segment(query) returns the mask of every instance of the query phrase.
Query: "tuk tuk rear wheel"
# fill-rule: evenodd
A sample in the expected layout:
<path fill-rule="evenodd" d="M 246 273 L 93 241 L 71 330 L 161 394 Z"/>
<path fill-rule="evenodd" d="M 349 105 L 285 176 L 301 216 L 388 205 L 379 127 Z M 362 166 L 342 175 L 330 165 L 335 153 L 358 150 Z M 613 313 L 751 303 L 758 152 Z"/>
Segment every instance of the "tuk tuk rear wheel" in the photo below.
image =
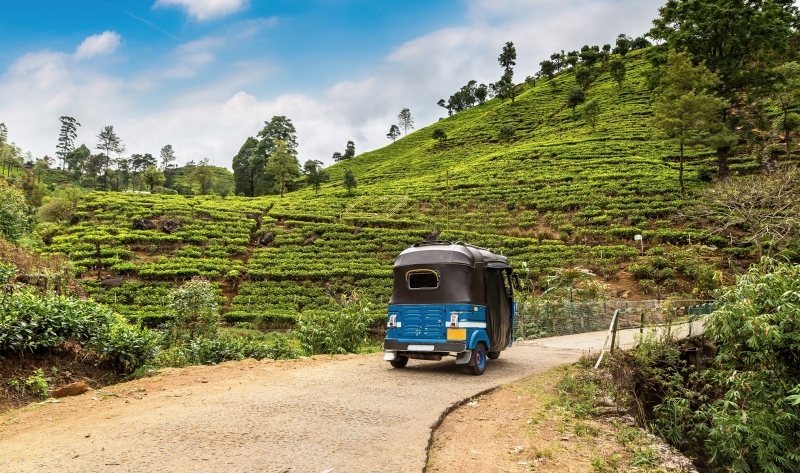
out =
<path fill-rule="evenodd" d="M 492 360 L 495 360 L 499 358 L 500 354 L 500 352 L 488 352 L 487 355 L 488 358 Z"/>
<path fill-rule="evenodd" d="M 403 368 L 408 364 L 409 358 L 406 356 L 397 355 L 395 359 L 390 361 L 391 366 L 395 368 Z"/>
<path fill-rule="evenodd" d="M 469 366 L 470 373 L 474 375 L 482 375 L 485 371 L 487 354 L 485 345 L 481 342 L 479 342 L 476 347 L 473 351 L 473 355 L 474 361 Z"/>

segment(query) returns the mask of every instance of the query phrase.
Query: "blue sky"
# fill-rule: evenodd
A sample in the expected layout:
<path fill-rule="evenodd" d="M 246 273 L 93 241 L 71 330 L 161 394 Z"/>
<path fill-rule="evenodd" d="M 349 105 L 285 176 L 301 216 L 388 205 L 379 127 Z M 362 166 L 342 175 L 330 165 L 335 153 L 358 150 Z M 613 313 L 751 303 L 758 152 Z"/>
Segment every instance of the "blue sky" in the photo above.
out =
<path fill-rule="evenodd" d="M 181 162 L 206 158 L 226 167 L 246 137 L 255 134 L 272 115 L 288 115 L 298 128 L 300 160 L 317 159 L 330 163 L 330 155 L 354 139 L 359 153 L 388 144 L 385 135 L 401 107 L 410 107 L 419 127 L 436 121 L 445 111 L 435 104 L 469 80 L 494 81 L 501 75 L 496 59 L 505 41 L 514 41 L 518 52 L 517 79 L 536 73 L 538 62 L 557 50 L 611 42 L 621 32 L 636 36 L 647 30 L 662 1 L 644 0 L 454 0 L 405 2 L 329 0 L 312 1 L 168 0 L 98 2 L 14 1 L 0 0 L 0 121 L 7 124 L 11 140 L 36 156 L 53 155 L 61 115 L 75 116 L 81 124 L 78 141 L 91 146 L 101 126 L 114 124 L 129 153 L 156 152 L 165 144 L 172 143 Z"/>

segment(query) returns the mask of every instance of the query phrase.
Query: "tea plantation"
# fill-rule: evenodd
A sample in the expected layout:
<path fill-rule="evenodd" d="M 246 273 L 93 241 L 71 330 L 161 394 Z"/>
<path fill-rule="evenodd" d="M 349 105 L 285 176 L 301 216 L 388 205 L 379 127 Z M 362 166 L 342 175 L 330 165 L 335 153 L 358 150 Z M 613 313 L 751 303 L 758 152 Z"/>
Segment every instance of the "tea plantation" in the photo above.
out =
<path fill-rule="evenodd" d="M 504 254 L 534 282 L 558 268 L 585 266 L 610 282 L 641 280 L 634 288 L 633 297 L 652 290 L 700 295 L 715 287 L 714 268 L 724 269 L 730 263 L 723 250 L 731 240 L 713 235 L 697 223 L 678 218 L 680 209 L 691 202 L 692 193 L 704 185 L 697 177 L 697 167 L 714 159 L 712 149 L 687 148 L 687 202 L 679 199 L 677 145 L 658 136 L 650 124 L 650 93 L 645 86 L 646 60 L 630 54 L 625 60 L 628 73 L 621 87 L 603 71 L 586 90 L 586 98 L 600 103 L 600 114 L 594 130 L 586 122 L 580 105 L 574 111 L 566 106 L 568 92 L 575 87 L 574 73 L 568 71 L 532 86 L 525 84 L 514 102 L 494 99 L 416 131 L 379 150 L 365 153 L 330 167 L 331 181 L 316 194 L 310 186 L 286 195 L 251 198 L 235 197 L 91 193 L 81 204 L 72 223 L 46 236 L 47 252 L 67 254 L 87 280 L 120 276 L 125 282 L 115 287 L 95 282 L 85 284 L 92 296 L 133 320 L 156 326 L 164 315 L 164 299 L 172 286 L 196 275 L 214 280 L 225 303 L 225 319 L 230 323 L 247 321 L 265 327 L 290 327 L 300 312 L 329 306 L 331 298 L 354 292 L 374 303 L 376 320 L 382 318 L 391 289 L 391 266 L 396 255 L 415 241 L 436 237 L 489 247 Z M 759 166 L 754 157 L 733 157 L 731 171 L 746 172 Z M 346 169 L 352 169 L 359 185 L 350 195 L 341 184 Z M 517 129 L 511 142 L 498 142 L 498 129 L 505 124 Z M 646 257 L 632 239 L 637 233 L 644 236 Z M 431 137 L 436 127 L 446 131 L 447 139 L 440 142 Z M 747 257 L 747 250 L 737 250 L 737 257 Z"/>

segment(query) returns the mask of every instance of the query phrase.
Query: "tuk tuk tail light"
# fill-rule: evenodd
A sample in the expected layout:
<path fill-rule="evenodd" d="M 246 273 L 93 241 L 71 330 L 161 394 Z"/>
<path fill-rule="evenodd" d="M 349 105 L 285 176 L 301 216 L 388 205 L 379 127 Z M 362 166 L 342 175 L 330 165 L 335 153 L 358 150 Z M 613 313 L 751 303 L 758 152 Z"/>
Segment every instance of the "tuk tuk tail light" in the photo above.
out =
<path fill-rule="evenodd" d="M 393 314 L 389 316 L 388 327 L 389 328 L 399 328 L 401 327 L 401 323 L 397 322 L 397 314 Z"/>
<path fill-rule="evenodd" d="M 451 314 L 450 320 L 449 327 L 453 328 L 457 328 L 458 326 L 458 319 L 459 315 L 457 314 Z"/>

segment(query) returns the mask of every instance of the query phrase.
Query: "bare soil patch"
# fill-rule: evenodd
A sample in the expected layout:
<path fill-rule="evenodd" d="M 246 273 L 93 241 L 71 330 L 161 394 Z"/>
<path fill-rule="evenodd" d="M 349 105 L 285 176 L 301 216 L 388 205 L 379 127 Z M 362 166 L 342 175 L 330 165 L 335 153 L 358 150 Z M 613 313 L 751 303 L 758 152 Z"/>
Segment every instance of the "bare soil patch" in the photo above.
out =
<path fill-rule="evenodd" d="M 559 381 L 576 367 L 560 367 L 540 375 L 500 387 L 492 392 L 472 399 L 449 414 L 433 434 L 426 473 L 562 472 L 665 471 L 689 471 L 691 465 L 688 459 L 674 453 L 660 440 L 629 424 L 633 420 L 621 414 L 602 417 L 582 418 L 564 407 L 564 394 L 557 389 Z"/>

